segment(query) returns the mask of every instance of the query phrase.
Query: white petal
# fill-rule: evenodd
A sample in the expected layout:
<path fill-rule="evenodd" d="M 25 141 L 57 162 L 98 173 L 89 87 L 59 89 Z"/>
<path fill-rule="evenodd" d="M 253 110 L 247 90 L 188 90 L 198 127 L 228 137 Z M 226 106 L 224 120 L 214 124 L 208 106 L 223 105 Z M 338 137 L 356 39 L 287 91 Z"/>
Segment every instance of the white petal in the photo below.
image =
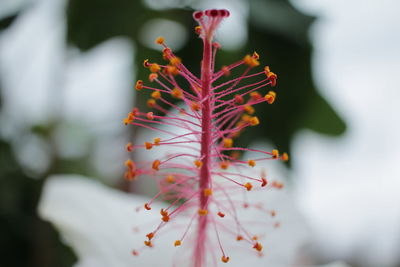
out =
<path fill-rule="evenodd" d="M 157 244 L 157 248 L 144 250 L 138 257 L 131 255 L 131 250 L 142 246 L 145 234 L 151 231 L 160 219 L 157 205 L 147 214 L 135 211 L 136 207 L 141 206 L 147 201 L 145 197 L 133 196 L 108 188 L 96 181 L 76 175 L 60 175 L 51 177 L 45 185 L 39 207 L 41 217 L 53 223 L 61 232 L 66 241 L 73 247 L 79 259 L 77 266 L 82 267 L 103 267 L 116 266 L 120 267 L 145 266 L 157 266 L 162 258 L 162 262 L 172 262 L 172 256 L 173 252 L 172 239 L 164 235 Z M 134 225 L 138 225 L 140 230 L 139 234 L 133 231 Z"/>

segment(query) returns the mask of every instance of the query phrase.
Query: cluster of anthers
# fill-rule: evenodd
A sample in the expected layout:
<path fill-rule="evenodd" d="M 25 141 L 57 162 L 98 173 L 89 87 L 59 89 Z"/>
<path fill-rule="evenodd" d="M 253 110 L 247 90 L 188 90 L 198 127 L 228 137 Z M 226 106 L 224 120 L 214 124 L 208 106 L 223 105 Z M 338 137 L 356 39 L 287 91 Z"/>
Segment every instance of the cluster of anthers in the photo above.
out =
<path fill-rule="evenodd" d="M 140 250 L 146 247 L 153 247 L 156 236 L 168 223 L 177 219 L 179 214 L 183 213 L 191 218 L 190 222 L 182 232 L 182 236 L 172 243 L 176 247 L 181 245 L 188 233 L 193 233 L 195 242 L 193 251 L 194 267 L 203 266 L 207 252 L 206 244 L 209 239 L 209 228 L 214 229 L 216 239 L 221 252 L 221 260 L 226 263 L 230 259 L 225 252 L 220 237 L 219 231 L 223 230 L 231 233 L 237 241 L 246 242 L 260 254 L 263 248 L 256 235 L 251 234 L 242 224 L 236 213 L 237 203 L 231 199 L 231 191 L 233 187 L 238 188 L 245 192 L 264 187 L 275 189 L 283 188 L 283 184 L 277 181 L 268 181 L 261 170 L 258 177 L 242 174 L 242 170 L 255 167 L 258 162 L 273 159 L 289 160 L 286 153 L 280 154 L 278 150 L 266 151 L 245 148 L 234 145 L 234 140 L 245 128 L 258 125 L 260 121 L 255 115 L 254 105 L 265 102 L 271 104 L 275 101 L 276 92 L 264 88 L 276 86 L 277 76 L 267 65 L 262 71 L 250 74 L 251 70 L 259 66 L 259 55 L 255 52 L 228 66 L 224 66 L 218 71 L 214 71 L 216 54 L 221 45 L 213 41 L 214 34 L 222 19 L 229 16 L 229 11 L 212 9 L 204 11 L 198 11 L 193 14 L 194 19 L 200 24 L 194 29 L 203 42 L 204 47 L 201 65 L 201 78 L 195 75 L 187 69 L 180 58 L 176 56 L 166 44 L 163 37 L 157 38 L 155 42 L 163 47 L 163 58 L 167 63 L 159 64 L 145 60 L 144 65 L 150 72 L 148 81 L 159 86 L 147 85 L 140 79 L 135 85 L 136 91 L 151 90 L 151 96 L 146 105 L 154 111 L 144 112 L 134 107 L 123 123 L 139 126 L 163 134 L 142 144 L 127 143 L 126 150 L 131 152 L 137 149 L 157 150 L 157 147 L 166 146 L 170 148 L 168 155 L 159 155 L 151 162 L 140 162 L 126 161 L 127 170 L 124 177 L 128 180 L 133 180 L 142 175 L 150 176 L 156 179 L 160 187 L 159 192 L 143 206 L 145 210 L 151 210 L 153 202 L 162 197 L 170 204 L 160 211 L 161 221 L 154 231 L 147 234 L 142 248 L 133 250 L 133 255 L 138 255 Z M 232 70 L 239 70 L 243 67 L 245 71 L 239 76 L 220 83 L 220 78 L 229 77 Z M 259 153 L 259 158 L 241 159 L 241 152 Z M 235 223 L 236 232 L 226 228 L 224 224 L 229 217 Z M 258 207 L 243 200 L 243 208 Z M 184 87 L 178 80 L 178 75 L 186 81 Z M 260 78 L 257 82 L 246 83 L 249 79 Z M 165 126 L 176 127 L 174 131 L 167 130 Z M 275 217 L 275 211 L 269 210 L 270 215 Z M 184 104 L 175 104 L 177 99 Z M 182 147 L 185 152 L 179 151 Z"/>

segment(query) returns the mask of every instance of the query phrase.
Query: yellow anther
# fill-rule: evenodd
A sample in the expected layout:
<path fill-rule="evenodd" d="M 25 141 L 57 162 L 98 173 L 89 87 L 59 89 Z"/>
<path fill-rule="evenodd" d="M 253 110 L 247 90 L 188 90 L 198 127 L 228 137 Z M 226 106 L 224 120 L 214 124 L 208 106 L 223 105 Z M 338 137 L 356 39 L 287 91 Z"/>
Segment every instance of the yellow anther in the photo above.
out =
<path fill-rule="evenodd" d="M 175 248 L 176 247 L 181 245 L 181 241 L 180 240 L 176 240 L 174 243 Z"/>
<path fill-rule="evenodd" d="M 132 152 L 134 147 L 133 146 L 133 145 L 130 141 L 125 147 L 127 152 Z"/>
<path fill-rule="evenodd" d="M 206 209 L 200 209 L 199 208 L 198 213 L 200 216 L 204 216 L 208 214 L 208 210 Z"/>
<path fill-rule="evenodd" d="M 192 103 L 191 101 L 191 109 L 194 111 L 199 111 L 201 109 L 201 105 L 198 103 L 193 101 Z"/>
<path fill-rule="evenodd" d="M 136 83 L 135 88 L 137 90 L 142 90 L 143 88 L 143 81 L 142 80 L 138 80 Z"/>
<path fill-rule="evenodd" d="M 277 149 L 273 149 L 275 150 L 272 150 L 272 157 L 274 158 L 278 158 L 279 156 L 279 151 Z"/>
<path fill-rule="evenodd" d="M 225 263 L 229 262 L 229 260 L 230 258 L 226 256 L 222 256 L 221 259 L 221 261 Z"/>
<path fill-rule="evenodd" d="M 253 187 L 251 183 L 247 182 L 249 183 L 244 184 L 244 187 L 248 190 L 246 191 L 250 191 L 252 188 Z"/>
<path fill-rule="evenodd" d="M 224 138 L 223 141 L 223 146 L 226 148 L 231 148 L 233 145 L 233 139 L 231 138 Z"/>
<path fill-rule="evenodd" d="M 253 106 L 249 105 L 245 105 L 247 106 L 244 106 L 244 110 L 249 114 L 251 115 L 254 114 L 255 110 Z"/>
<path fill-rule="evenodd" d="M 170 74 L 175 76 L 179 74 L 179 72 L 178 68 L 174 66 L 168 65 L 164 70 L 166 74 Z"/>
<path fill-rule="evenodd" d="M 157 63 L 153 63 L 152 65 L 151 63 L 149 70 L 153 73 L 155 73 L 161 70 L 161 68 Z"/>
<path fill-rule="evenodd" d="M 198 160 L 195 160 L 194 163 L 197 168 L 201 168 L 203 164 L 202 161 Z"/>
<path fill-rule="evenodd" d="M 161 96 L 161 94 L 159 90 L 155 90 L 157 91 L 153 91 L 151 94 L 151 97 L 155 99 L 159 99 Z"/>
<path fill-rule="evenodd" d="M 145 236 L 150 240 L 154 237 L 154 233 L 152 232 L 151 232 Z"/>
<path fill-rule="evenodd" d="M 243 116 L 242 114 L 241 120 L 244 122 L 249 122 L 251 118 L 252 117 L 246 114 L 244 114 Z"/>
<path fill-rule="evenodd" d="M 230 162 L 228 161 L 222 161 L 220 164 L 220 168 L 225 170 L 228 169 L 228 168 L 230 164 Z"/>
<path fill-rule="evenodd" d="M 262 251 L 263 247 L 259 242 L 256 242 L 253 247 L 255 249 L 260 252 Z"/>
<path fill-rule="evenodd" d="M 247 163 L 248 163 L 249 166 L 254 167 L 256 164 L 255 160 L 249 159 Z"/>
<path fill-rule="evenodd" d="M 153 245 L 151 241 L 146 241 L 148 240 L 144 241 L 144 244 L 149 247 L 153 247 Z"/>
<path fill-rule="evenodd" d="M 223 72 L 224 76 L 229 76 L 230 75 L 230 71 L 228 67 L 226 66 L 222 66 L 221 71 Z"/>
<path fill-rule="evenodd" d="M 250 118 L 249 122 L 251 126 L 255 126 L 259 124 L 259 120 L 258 117 L 254 116 Z"/>
<path fill-rule="evenodd" d="M 154 119 L 154 115 L 153 112 L 149 112 L 146 114 L 146 118 L 149 120 L 153 120 Z"/>
<path fill-rule="evenodd" d="M 281 157 L 282 160 L 284 161 L 288 161 L 289 159 L 289 155 L 285 152 L 284 152 Z"/>
<path fill-rule="evenodd" d="M 153 145 L 153 144 L 149 142 L 145 142 L 144 144 L 146 149 L 148 150 L 152 149 Z"/>
<path fill-rule="evenodd" d="M 156 101 L 153 99 L 148 99 L 147 102 L 147 106 L 151 108 L 152 108 L 156 105 Z"/>
<path fill-rule="evenodd" d="M 266 74 L 267 76 L 270 71 L 270 67 L 269 66 L 265 66 L 264 69 L 265 74 Z"/>
<path fill-rule="evenodd" d="M 174 66 L 176 66 L 180 64 L 181 63 L 181 59 L 178 57 L 172 57 L 170 60 L 170 64 Z"/>
<path fill-rule="evenodd" d="M 245 64 L 249 66 L 250 67 L 255 67 L 259 65 L 260 64 L 258 60 L 255 58 L 249 55 L 246 55 L 243 60 Z"/>
<path fill-rule="evenodd" d="M 124 124 L 127 125 L 133 121 L 128 118 L 124 118 L 123 121 Z"/>
<path fill-rule="evenodd" d="M 154 160 L 152 164 L 152 169 L 156 170 L 157 172 L 159 169 L 160 161 L 158 160 Z"/>
<path fill-rule="evenodd" d="M 269 104 L 271 104 L 275 101 L 276 97 L 276 93 L 273 91 L 269 91 L 264 97 Z"/>
<path fill-rule="evenodd" d="M 156 38 L 155 42 L 156 44 L 160 44 L 160 45 L 164 44 L 164 37 L 160 37 Z"/>
<path fill-rule="evenodd" d="M 157 137 L 158 138 L 154 138 L 154 144 L 155 146 L 159 146 L 161 141 L 161 139 Z"/>
<path fill-rule="evenodd" d="M 175 98 L 181 99 L 183 97 L 183 93 L 181 89 L 177 88 L 173 88 L 173 91 L 172 89 L 171 95 Z"/>
<path fill-rule="evenodd" d="M 156 73 L 152 73 L 150 74 L 149 75 L 149 81 L 152 82 L 158 78 L 158 74 Z"/>
<path fill-rule="evenodd" d="M 172 175 L 167 175 L 165 179 L 165 180 L 167 183 L 171 183 L 175 182 L 175 177 Z"/>
<path fill-rule="evenodd" d="M 255 51 L 254 50 L 252 57 L 257 60 L 259 59 L 259 54 Z"/>
<path fill-rule="evenodd" d="M 212 195 L 212 189 L 210 188 L 205 188 L 203 191 L 204 196 L 206 196 L 207 197 Z"/>
<path fill-rule="evenodd" d="M 196 33 L 196 34 L 200 35 L 201 33 L 202 27 L 200 26 L 196 26 L 194 29 Z"/>

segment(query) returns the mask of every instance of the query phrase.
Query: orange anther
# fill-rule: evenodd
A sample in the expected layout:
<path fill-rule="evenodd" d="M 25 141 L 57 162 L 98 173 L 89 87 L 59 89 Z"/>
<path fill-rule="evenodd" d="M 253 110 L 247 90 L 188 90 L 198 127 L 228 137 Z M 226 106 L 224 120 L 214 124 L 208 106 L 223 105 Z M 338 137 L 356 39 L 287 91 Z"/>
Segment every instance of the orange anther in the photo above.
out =
<path fill-rule="evenodd" d="M 146 210 L 151 210 L 151 208 L 149 204 L 147 202 L 146 204 L 145 202 L 144 207 Z"/>
<path fill-rule="evenodd" d="M 251 115 L 254 114 L 255 110 L 253 106 L 249 105 L 247 105 L 243 107 L 246 112 Z"/>
<path fill-rule="evenodd" d="M 275 210 L 271 210 L 271 216 L 274 217 L 276 216 L 276 211 Z"/>
<path fill-rule="evenodd" d="M 153 145 L 153 144 L 149 142 L 145 142 L 144 144 L 146 149 L 148 150 L 152 149 Z"/>
<path fill-rule="evenodd" d="M 246 55 L 243 60 L 245 64 L 249 66 L 250 67 L 255 67 L 259 65 L 260 64 L 258 60 L 255 58 L 249 55 Z"/>
<path fill-rule="evenodd" d="M 282 183 L 278 181 L 272 181 L 271 186 L 278 189 L 282 189 L 284 187 L 283 183 Z"/>
<path fill-rule="evenodd" d="M 275 103 L 274 102 L 276 98 L 276 93 L 273 91 L 269 91 L 264 97 L 269 104 Z"/>
<path fill-rule="evenodd" d="M 150 240 L 154 237 L 154 233 L 152 232 L 151 232 L 146 235 L 149 240 Z"/>
<path fill-rule="evenodd" d="M 171 90 L 171 94 L 174 98 L 178 98 L 179 99 L 183 97 L 183 93 L 182 90 L 181 90 L 178 88 L 173 88 L 172 92 Z"/>
<path fill-rule="evenodd" d="M 249 183 L 244 184 L 244 188 L 245 186 L 248 192 L 249 191 L 252 189 L 252 184 L 248 182 Z"/>
<path fill-rule="evenodd" d="M 160 99 L 161 98 L 161 94 L 160 91 L 156 90 L 157 91 L 153 91 L 151 94 L 151 97 L 155 99 Z"/>
<path fill-rule="evenodd" d="M 250 95 L 251 98 L 256 101 L 262 98 L 261 94 L 259 92 L 255 91 L 253 92 L 251 92 Z"/>
<path fill-rule="evenodd" d="M 137 90 L 142 90 L 143 88 L 143 81 L 142 80 L 138 80 L 136 83 L 135 88 Z"/>
<path fill-rule="evenodd" d="M 181 63 L 181 59 L 177 57 L 172 57 L 170 60 L 170 64 L 174 66 L 176 66 L 180 64 Z"/>
<path fill-rule="evenodd" d="M 237 242 L 238 241 L 239 241 L 243 240 L 243 236 L 239 235 L 236 237 Z"/>
<path fill-rule="evenodd" d="M 254 235 L 252 238 L 252 240 L 258 240 L 258 236 Z"/>
<path fill-rule="evenodd" d="M 128 167 L 128 168 L 133 170 L 134 168 L 135 170 L 135 163 L 130 159 L 129 159 L 125 161 L 125 166 Z"/>
<path fill-rule="evenodd" d="M 154 144 L 155 146 L 159 146 L 160 145 L 161 139 L 159 138 L 154 138 Z"/>
<path fill-rule="evenodd" d="M 225 217 L 225 214 L 222 212 L 219 212 L 216 214 L 222 218 Z"/>
<path fill-rule="evenodd" d="M 167 222 L 171 219 L 170 218 L 169 216 L 162 216 L 162 221 Z"/>
<path fill-rule="evenodd" d="M 167 175 L 165 179 L 165 180 L 167 183 L 171 183 L 175 182 L 175 179 L 173 175 Z"/>
<path fill-rule="evenodd" d="M 158 44 L 162 45 L 163 44 L 165 39 L 163 38 L 165 37 L 158 37 L 157 39 L 156 37 L 155 43 Z"/>
<path fill-rule="evenodd" d="M 255 51 L 254 50 L 252 57 L 257 60 L 259 59 L 259 54 Z"/>
<path fill-rule="evenodd" d="M 149 75 L 149 81 L 152 82 L 158 78 L 158 74 L 156 73 L 152 73 L 150 74 Z"/>
<path fill-rule="evenodd" d="M 146 118 L 149 120 L 153 120 L 154 119 L 154 115 L 153 112 L 149 112 L 146 114 Z"/>
<path fill-rule="evenodd" d="M 200 209 L 199 208 L 198 213 L 200 216 L 204 216 L 208 214 L 208 210 L 204 209 Z"/>
<path fill-rule="evenodd" d="M 284 161 L 288 161 L 289 159 L 289 155 L 285 152 L 284 152 L 281 157 L 282 160 Z"/>
<path fill-rule="evenodd" d="M 161 68 L 157 63 L 153 63 L 152 65 L 151 63 L 149 70 L 153 73 L 159 72 L 161 69 Z"/>
<path fill-rule="evenodd" d="M 256 164 L 255 160 L 249 159 L 251 160 L 247 160 L 249 161 L 247 162 L 249 166 L 254 167 Z"/>
<path fill-rule="evenodd" d="M 194 29 L 196 33 L 196 34 L 200 35 L 201 33 L 202 27 L 200 26 L 196 26 Z"/>
<path fill-rule="evenodd" d="M 179 71 L 177 67 L 175 66 L 168 65 L 165 69 L 164 67 L 164 71 L 166 74 L 170 74 L 175 76 L 179 74 Z"/>
<path fill-rule="evenodd" d="M 254 116 L 250 118 L 249 122 L 251 126 L 255 126 L 259 124 L 259 120 L 258 117 Z"/>
<path fill-rule="evenodd" d="M 226 168 L 227 170 L 230 164 L 230 162 L 228 161 L 222 161 L 220 164 L 220 168 L 225 170 Z"/>
<path fill-rule="evenodd" d="M 223 72 L 224 76 L 229 76 L 230 75 L 230 71 L 228 67 L 226 66 L 222 66 L 221 71 Z"/>
<path fill-rule="evenodd" d="M 233 146 L 233 139 L 231 138 L 224 138 L 223 141 L 223 145 L 225 148 L 229 148 Z"/>
<path fill-rule="evenodd" d="M 175 248 L 176 246 L 180 246 L 181 244 L 181 240 L 176 240 L 174 243 Z"/>
<path fill-rule="evenodd" d="M 272 157 L 276 159 L 277 158 L 279 157 L 279 151 L 277 149 L 273 149 L 275 150 L 272 150 Z"/>
<path fill-rule="evenodd" d="M 194 163 L 197 168 L 201 168 L 203 164 L 202 161 L 198 160 L 195 160 Z"/>
<path fill-rule="evenodd" d="M 149 247 L 153 247 L 153 245 L 151 241 L 146 240 L 145 242 L 144 240 L 144 244 Z"/>
<path fill-rule="evenodd" d="M 205 188 L 203 191 L 204 196 L 206 196 L 207 197 L 212 195 L 212 189 L 210 188 Z"/>
<path fill-rule="evenodd" d="M 235 95 L 234 98 L 235 103 L 238 104 L 242 104 L 244 101 L 243 97 L 240 95 Z"/>
<path fill-rule="evenodd" d="M 159 169 L 160 161 L 158 160 L 154 160 L 152 164 L 152 169 L 156 170 L 157 172 Z"/>
<path fill-rule="evenodd" d="M 224 256 L 222 256 L 221 259 L 221 261 L 225 263 L 229 262 L 229 259 L 231 258 Z"/>
<path fill-rule="evenodd" d="M 152 108 L 156 105 L 156 101 L 153 99 L 148 99 L 147 102 L 147 106 L 151 108 Z"/>
<path fill-rule="evenodd" d="M 161 215 L 164 216 L 168 216 L 169 213 L 167 213 L 169 212 L 163 209 L 161 209 L 160 212 Z"/>
<path fill-rule="evenodd" d="M 193 101 L 192 103 L 191 101 L 191 109 L 194 111 L 199 111 L 201 109 L 201 105 L 198 103 Z"/>
<path fill-rule="evenodd" d="M 261 250 L 262 252 L 263 246 L 258 242 L 256 242 L 253 247 L 255 249 L 260 252 Z"/>
<path fill-rule="evenodd" d="M 134 147 L 133 146 L 133 145 L 130 141 L 125 147 L 128 152 L 132 152 Z"/>
<path fill-rule="evenodd" d="M 124 178 L 128 181 L 130 181 L 136 178 L 136 171 L 134 170 L 128 169 L 130 170 L 127 170 L 124 174 Z"/>

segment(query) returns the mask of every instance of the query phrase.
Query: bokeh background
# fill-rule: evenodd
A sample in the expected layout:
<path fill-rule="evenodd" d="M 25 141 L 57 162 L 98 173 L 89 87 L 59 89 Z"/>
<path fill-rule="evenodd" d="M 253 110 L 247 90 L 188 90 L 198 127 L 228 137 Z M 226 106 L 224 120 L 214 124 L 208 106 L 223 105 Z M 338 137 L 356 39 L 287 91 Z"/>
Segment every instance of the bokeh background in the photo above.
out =
<path fill-rule="evenodd" d="M 138 133 L 123 126 L 122 119 L 133 105 L 142 106 L 148 95 L 135 93 L 132 88 L 135 80 L 144 77 L 145 73 L 141 65 L 144 59 L 161 59 L 160 52 L 152 41 L 161 34 L 188 66 L 198 73 L 201 44 L 193 33 L 192 10 L 212 7 L 230 9 L 231 17 L 223 23 L 217 37 L 223 48 L 219 56 L 220 62 L 231 63 L 256 50 L 260 55 L 262 63 L 269 65 L 278 75 L 278 99 L 274 105 L 257 110 L 264 123 L 240 137 L 240 144 L 247 145 L 253 140 L 264 140 L 284 151 L 289 151 L 292 158 L 288 167 L 297 205 L 312 230 L 307 255 L 308 262 L 316 264 L 342 259 L 354 266 L 400 266 L 400 140 L 400 106 L 397 102 L 400 96 L 400 82 L 397 77 L 400 70 L 400 20 L 397 15 L 400 5 L 397 0 L 341 0 L 335 1 L 313 0 L 216 0 L 212 1 L 188 0 L 103 0 L 93 1 L 71 0 L 0 0 L 0 252 L 0 266 L 72 266 L 77 259 L 72 250 L 64 244 L 52 226 L 38 217 L 36 209 L 43 185 L 50 174 L 75 173 L 95 177 L 112 187 L 140 193 L 148 189 L 143 185 L 130 188 L 122 179 L 125 156 L 124 146 L 128 140 L 134 140 Z"/>

